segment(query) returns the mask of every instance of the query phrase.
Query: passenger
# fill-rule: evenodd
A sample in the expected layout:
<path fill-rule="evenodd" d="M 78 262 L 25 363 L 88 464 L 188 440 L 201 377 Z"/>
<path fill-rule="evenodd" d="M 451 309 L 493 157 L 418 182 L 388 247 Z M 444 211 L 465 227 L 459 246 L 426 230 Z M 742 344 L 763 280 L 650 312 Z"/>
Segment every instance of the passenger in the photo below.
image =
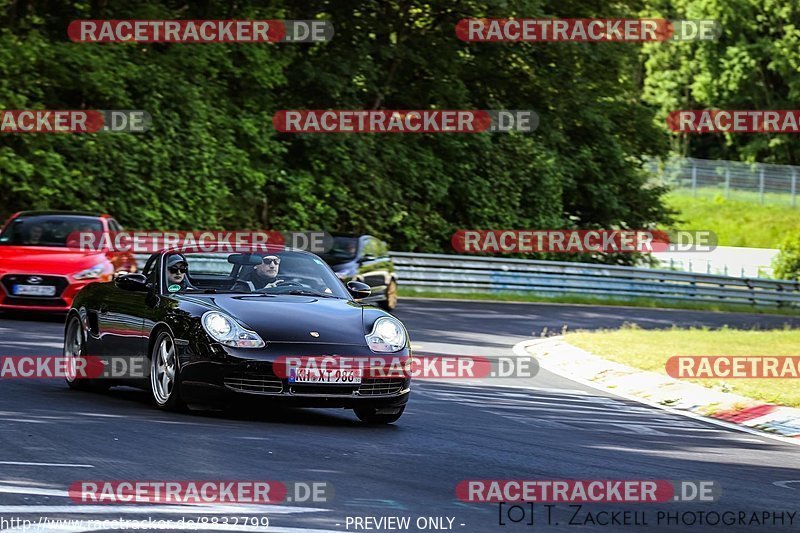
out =
<path fill-rule="evenodd" d="M 188 281 L 188 263 L 183 255 L 179 254 L 172 254 L 168 257 L 166 266 L 167 270 L 167 288 L 168 292 L 175 292 L 196 288 Z"/>

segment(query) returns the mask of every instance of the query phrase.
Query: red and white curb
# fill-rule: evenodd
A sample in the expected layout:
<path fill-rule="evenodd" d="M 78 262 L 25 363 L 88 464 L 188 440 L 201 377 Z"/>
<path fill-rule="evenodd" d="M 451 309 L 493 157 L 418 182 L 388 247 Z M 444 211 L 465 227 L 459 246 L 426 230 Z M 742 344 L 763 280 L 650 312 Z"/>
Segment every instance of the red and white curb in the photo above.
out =
<path fill-rule="evenodd" d="M 542 368 L 561 376 L 609 393 L 676 413 L 698 418 L 787 442 L 800 445 L 800 409 L 780 406 L 763 402 L 732 393 L 722 392 L 696 384 L 671 378 L 665 374 L 637 369 L 605 359 L 565 342 L 561 336 L 522 341 L 513 348 L 518 355 L 530 355 L 537 359 Z"/>

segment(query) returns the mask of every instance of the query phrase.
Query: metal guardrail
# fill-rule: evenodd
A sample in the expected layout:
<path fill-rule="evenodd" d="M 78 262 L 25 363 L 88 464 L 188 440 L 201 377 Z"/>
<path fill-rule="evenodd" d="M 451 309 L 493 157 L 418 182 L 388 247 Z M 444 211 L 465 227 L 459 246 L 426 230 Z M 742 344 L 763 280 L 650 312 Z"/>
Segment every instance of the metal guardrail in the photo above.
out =
<path fill-rule="evenodd" d="M 564 295 L 588 295 L 621 299 L 646 298 L 657 300 L 677 300 L 705 302 L 743 304 L 788 308 L 800 307 L 800 282 L 724 276 L 642 268 L 595 264 L 452 255 L 391 252 L 401 287 L 434 292 L 495 293 L 508 291 L 555 296 Z"/>
<path fill-rule="evenodd" d="M 800 308 L 800 281 L 734 277 L 665 270 L 583 263 L 530 260 L 457 255 L 390 252 L 395 265 L 399 283 L 402 287 L 431 292 L 495 293 L 506 292 L 520 292 L 543 295 L 589 295 L 619 299 L 650 298 L 656 300 L 677 300 L 720 303 L 730 303 L 787 308 Z M 215 258 L 201 262 L 200 269 L 211 271 L 229 268 L 229 263 Z M 148 256 L 136 254 L 140 268 Z"/>

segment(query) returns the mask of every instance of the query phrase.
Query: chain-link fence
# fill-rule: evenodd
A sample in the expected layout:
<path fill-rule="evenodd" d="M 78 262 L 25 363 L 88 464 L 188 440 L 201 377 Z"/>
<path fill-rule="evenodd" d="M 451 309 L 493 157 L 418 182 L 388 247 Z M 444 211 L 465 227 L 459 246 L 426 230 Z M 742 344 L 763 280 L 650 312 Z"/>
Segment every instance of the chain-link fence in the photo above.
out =
<path fill-rule="evenodd" d="M 675 158 L 664 161 L 652 160 L 646 166 L 656 182 L 677 189 L 687 190 L 696 196 L 721 194 L 725 197 L 745 199 L 762 203 L 782 203 L 797 207 L 798 178 L 800 167 L 787 165 L 779 165 L 718 160 L 708 160 L 689 158 Z"/>

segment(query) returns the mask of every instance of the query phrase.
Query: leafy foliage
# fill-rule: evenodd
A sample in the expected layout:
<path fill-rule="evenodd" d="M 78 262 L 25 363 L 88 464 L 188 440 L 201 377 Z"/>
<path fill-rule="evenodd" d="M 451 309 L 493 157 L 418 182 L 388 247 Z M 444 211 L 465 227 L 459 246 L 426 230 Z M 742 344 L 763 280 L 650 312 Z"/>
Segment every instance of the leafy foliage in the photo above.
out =
<path fill-rule="evenodd" d="M 800 236 L 795 234 L 788 237 L 784 240 L 779 249 L 779 253 L 774 262 L 774 276 L 779 279 L 800 280 Z"/>
<path fill-rule="evenodd" d="M 27 208 L 89 208 L 112 212 L 129 228 L 227 228 L 320 229 L 332 232 L 368 232 L 389 240 L 395 249 L 448 252 L 451 233 L 463 228 L 649 227 L 671 219 L 659 198 L 663 190 L 646 186 L 640 158 L 666 152 L 666 137 L 653 120 L 653 111 L 641 103 L 640 47 L 618 43 L 469 44 L 456 39 L 453 26 L 461 18 L 474 16 L 607 17 L 635 15 L 641 6 L 633 0 L 600 10 L 591 0 L 434 0 L 365 0 L 358 3 L 321 0 L 207 0 L 191 3 L 163 0 L 141 2 L 70 0 L 0 0 L 4 20 L 0 32 L 0 102 L 5 109 L 145 109 L 153 116 L 153 128 L 145 134 L 9 135 L 0 138 L 0 190 L 5 191 L 4 214 Z M 334 23 L 335 37 L 327 44 L 73 44 L 66 39 L 67 23 L 76 18 L 112 19 L 324 18 Z M 277 109 L 534 109 L 541 117 L 539 129 L 531 134 L 288 135 L 274 132 L 270 118 Z M 632 257 L 608 259 L 629 263 Z"/>
<path fill-rule="evenodd" d="M 646 63 L 645 101 L 658 107 L 657 122 L 664 128 L 668 111 L 683 109 L 727 109 L 750 110 L 795 109 L 800 90 L 800 56 L 797 52 L 800 41 L 800 6 L 793 0 L 647 0 L 649 15 L 680 19 L 710 19 L 719 21 L 722 31 L 720 38 L 715 41 L 654 43 L 645 45 Z M 682 155 L 712 159 L 725 159 L 792 164 L 800 164 L 800 144 L 796 135 L 778 134 L 737 134 L 673 135 L 673 148 Z"/>

